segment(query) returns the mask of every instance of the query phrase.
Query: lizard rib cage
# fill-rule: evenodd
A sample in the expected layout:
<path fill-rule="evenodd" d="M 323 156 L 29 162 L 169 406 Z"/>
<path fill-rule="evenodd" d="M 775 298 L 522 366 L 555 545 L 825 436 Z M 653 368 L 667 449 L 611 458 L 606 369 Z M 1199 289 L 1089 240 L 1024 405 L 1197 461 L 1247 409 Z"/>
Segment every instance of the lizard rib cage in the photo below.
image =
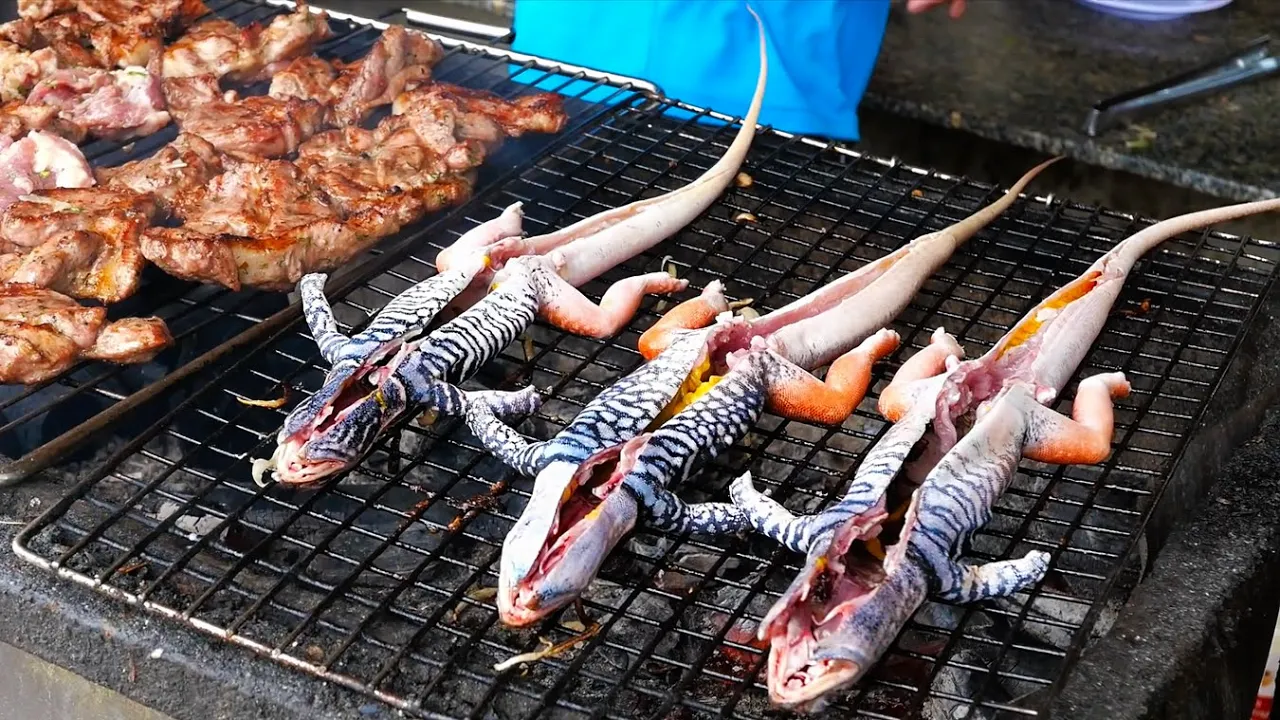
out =
<path fill-rule="evenodd" d="M 754 640 L 754 626 L 794 575 L 802 560 L 758 538 L 703 539 L 642 529 L 620 545 L 581 605 L 520 632 L 500 625 L 492 600 L 500 548 L 532 485 L 484 453 L 459 420 L 397 425 L 355 469 L 306 492 L 252 483 L 250 459 L 269 455 L 285 412 L 321 381 L 325 368 L 299 314 L 243 307 L 211 316 L 225 338 L 242 331 L 235 351 L 196 359 L 183 393 L 86 470 L 85 480 L 18 535 L 14 547 L 23 558 L 65 578 L 302 671 L 365 693 L 417 717 L 774 718 L 763 683 L 766 652 Z M 1134 583 L 1134 549 L 1188 441 L 1272 283 L 1280 252 L 1256 240 L 1203 231 L 1168 241 L 1139 262 L 1076 379 L 1098 371 L 1124 370 L 1134 392 L 1117 403 L 1114 453 L 1098 466 L 1049 467 L 1027 461 L 967 553 L 986 561 L 1043 549 L 1053 556 L 1049 576 L 1030 591 L 1002 601 L 960 607 L 930 599 L 864 682 L 837 697 L 828 712 L 856 718 L 1010 718 L 1042 715 L 1091 636 L 1104 631 Z M 762 312 L 779 306 L 927 231 L 943 228 L 993 200 L 999 189 L 779 133 L 761 131 L 742 170 L 750 177 L 679 234 L 582 288 L 595 297 L 615 279 L 672 262 L 692 284 L 683 299 L 720 277 L 733 298 L 752 298 Z M 958 251 L 893 324 L 904 346 L 876 370 L 873 390 L 841 428 L 824 428 L 765 416 L 743 440 L 680 489 L 685 500 L 725 499 L 727 482 L 749 468 L 758 486 L 796 512 L 813 512 L 839 496 L 861 457 L 889 426 L 873 411 L 879 389 L 941 324 L 975 356 L 991 346 L 1030 307 L 1146 222 L 1065 201 L 1023 199 Z M 578 106 L 572 125 L 529 158 L 478 189 L 472 201 L 352 271 L 331 298 L 344 332 L 360 326 L 392 297 L 433 272 L 433 254 L 471 226 L 522 200 L 530 234 L 557 228 L 593 213 L 686 184 L 722 155 L 735 128 L 697 121 L 715 114 L 628 89 L 607 89 L 608 102 Z M 533 383 L 551 395 L 523 431 L 545 439 L 561 428 L 601 389 L 639 365 L 636 339 L 673 300 L 648 298 L 629 329 L 606 341 L 567 335 L 539 324 L 479 373 L 474 384 L 506 389 Z M 460 84 L 507 72 L 507 58 L 458 48 Z M 559 651 L 536 662 L 495 670 L 506 659 L 555 645 Z M 289 388 L 288 403 L 274 409 L 239 402 L 278 397 Z M 1076 388 L 1071 383 L 1055 407 L 1068 411 Z M 538 65 L 566 84 L 572 76 Z"/>

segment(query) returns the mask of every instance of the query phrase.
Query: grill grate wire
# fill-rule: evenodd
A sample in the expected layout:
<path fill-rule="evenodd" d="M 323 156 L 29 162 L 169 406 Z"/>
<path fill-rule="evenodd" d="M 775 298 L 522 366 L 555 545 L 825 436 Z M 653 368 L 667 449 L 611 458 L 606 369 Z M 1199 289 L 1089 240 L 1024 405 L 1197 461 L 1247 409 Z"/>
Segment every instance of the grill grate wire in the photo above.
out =
<path fill-rule="evenodd" d="M 253 334 L 254 342 L 193 372 L 194 389 L 89 472 L 70 494 L 20 533 L 14 547 L 22 557 L 66 578 L 424 717 L 772 717 L 763 686 L 764 654 L 748 633 L 799 568 L 798 559 L 754 537 L 709 539 L 640 529 L 616 551 L 583 603 L 601 631 L 564 655 L 495 675 L 493 663 L 576 635 L 575 611 L 565 610 L 529 631 L 503 629 L 483 588 L 494 587 L 501 541 L 527 499 L 530 485 L 487 456 L 457 420 L 396 427 L 354 471 L 309 493 L 253 486 L 248 459 L 270 455 L 275 431 L 298 395 L 315 390 L 326 369 L 297 314 Z M 1103 370 L 1124 369 L 1134 391 L 1117 405 L 1115 453 L 1099 466 L 1050 467 L 1027 461 L 967 555 L 985 561 L 1043 548 L 1054 556 L 1049 578 L 1013 599 L 966 607 L 929 600 L 860 688 L 839 695 L 831 711 L 855 718 L 1017 718 L 1041 714 L 1092 633 L 1104 629 L 1128 590 L 1129 556 L 1193 429 L 1273 280 L 1278 253 L 1271 244 L 1204 231 L 1173 239 L 1140 261 L 1077 377 Z M 687 297 L 715 278 L 725 278 L 730 294 L 773 309 L 925 232 L 944 227 L 994 199 L 999 189 L 775 132 L 758 134 L 744 170 L 753 177 L 673 238 L 583 288 L 592 297 L 620 277 L 657 268 L 668 257 L 692 283 Z M 728 481 L 745 469 L 789 509 L 812 512 L 839 495 L 862 455 L 888 427 L 874 412 L 875 399 L 893 372 L 942 323 L 973 356 L 986 350 L 1027 309 L 1145 223 L 1115 212 L 1062 201 L 1022 200 L 959 251 L 894 322 L 904 347 L 876 371 L 872 392 L 843 427 L 825 428 L 765 416 L 750 434 L 682 488 L 686 500 L 722 498 Z M 332 303 L 345 332 L 358 327 L 391 297 L 431 273 L 435 251 L 515 200 L 524 201 L 527 231 L 534 234 L 688 182 L 723 153 L 734 129 L 688 120 L 663 115 L 673 104 L 636 98 L 593 111 L 530 161 L 478 191 L 473 201 L 362 268 Z M 551 394 L 524 431 L 548 438 L 606 385 L 639 365 L 636 338 L 672 301 L 648 299 L 629 329 L 605 341 L 565 335 L 540 324 L 530 329 L 532 358 L 517 343 L 479 373 L 477 385 L 512 388 L 531 382 Z M 298 389 L 279 410 L 241 405 L 235 398 L 279 396 L 285 387 Z M 473 55 L 477 78 L 501 61 Z M 265 318 L 241 310 L 235 320 L 250 325 Z M 1056 407 L 1069 412 L 1073 382 Z"/>

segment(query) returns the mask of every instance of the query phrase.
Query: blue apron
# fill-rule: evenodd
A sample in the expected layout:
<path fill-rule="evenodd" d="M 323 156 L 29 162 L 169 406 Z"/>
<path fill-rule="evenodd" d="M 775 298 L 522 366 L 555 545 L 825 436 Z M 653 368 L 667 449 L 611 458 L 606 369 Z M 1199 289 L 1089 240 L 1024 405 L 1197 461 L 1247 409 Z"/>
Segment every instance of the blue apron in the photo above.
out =
<path fill-rule="evenodd" d="M 744 114 L 755 86 L 759 64 L 757 27 L 743 0 L 515 0 L 513 50 L 567 63 L 643 79 L 658 85 L 666 96 L 735 117 Z M 761 123 L 789 132 L 853 141 L 859 138 L 856 110 L 876 62 L 889 12 L 889 0 L 752 0 L 752 5 L 765 23 L 770 74 L 760 117 Z M 549 89 L 563 87 L 563 77 L 538 82 L 541 72 L 515 72 L 513 79 Z M 565 86 L 560 92 L 575 93 Z"/>

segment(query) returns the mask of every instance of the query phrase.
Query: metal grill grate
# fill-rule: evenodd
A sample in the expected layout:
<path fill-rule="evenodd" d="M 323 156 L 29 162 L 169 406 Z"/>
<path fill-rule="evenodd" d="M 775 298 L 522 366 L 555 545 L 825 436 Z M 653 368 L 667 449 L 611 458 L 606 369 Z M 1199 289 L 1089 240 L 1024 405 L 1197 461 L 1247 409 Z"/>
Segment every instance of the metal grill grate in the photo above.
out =
<path fill-rule="evenodd" d="M 23 480 L 52 463 L 60 461 L 90 433 L 110 428 L 139 431 L 146 425 L 129 428 L 126 411 L 164 392 L 169 400 L 181 397 L 169 388 L 212 359 L 206 354 L 215 347 L 225 354 L 252 336 L 245 334 L 265 318 L 290 306 L 291 298 L 284 293 L 238 292 L 180 281 L 149 267 L 142 289 L 133 297 L 111 308 L 111 318 L 156 314 L 169 324 L 176 343 L 150 364 L 122 367 L 99 363 L 83 363 L 54 380 L 34 386 L 0 386 L 0 455 L 14 459 L 0 465 L 0 485 Z M 613 105 L 644 103 L 649 84 L 520 58 L 508 64 L 510 54 L 447 38 L 440 38 L 449 52 L 433 70 L 436 80 L 492 91 L 506 98 L 528 93 L 530 86 L 564 95 L 569 121 L 564 131 L 556 135 L 534 134 L 507 142 L 480 170 L 477 191 L 492 185 L 575 133 L 576 129 Z M 349 61 L 364 56 L 386 23 L 356 19 L 330 17 L 335 36 L 316 49 L 319 56 Z M 151 154 L 177 136 L 174 126 L 127 146 L 98 140 L 81 148 L 94 166 L 113 166 Z M 245 25 L 292 9 L 235 0 L 209 3 L 216 14 Z M 357 272 L 380 252 L 376 249 L 350 262 L 344 272 Z M 382 248 L 413 241 L 421 229 L 387 240 Z M 297 308 L 289 308 L 281 319 L 291 318 Z M 265 83 L 250 91 L 265 92 Z"/>
<path fill-rule="evenodd" d="M 602 631 L 563 655 L 519 670 L 494 673 L 494 663 L 581 631 L 571 609 L 526 632 L 503 628 L 483 590 L 495 586 L 500 544 L 528 497 L 529 484 L 486 456 L 458 421 L 400 427 L 352 473 L 311 493 L 253 486 L 248 458 L 267 456 L 287 407 L 276 410 L 241 405 L 236 397 L 277 398 L 285 385 L 313 391 L 325 370 L 302 322 L 294 320 L 236 358 L 225 357 L 198 373 L 199 386 L 19 535 L 14 547 L 23 557 L 64 577 L 425 717 L 771 717 L 763 684 L 763 655 L 748 633 L 796 572 L 798 559 L 756 539 L 704 539 L 640 530 L 614 553 L 584 604 Z M 1054 555 L 1050 576 L 1030 594 L 969 608 L 929 601 L 861 688 L 840 695 L 832 711 L 856 718 L 1007 718 L 1037 715 L 1086 641 L 1124 600 L 1126 560 L 1192 429 L 1274 277 L 1277 251 L 1256 241 L 1203 232 L 1172 240 L 1140 262 L 1082 370 L 1122 369 L 1134 390 L 1117 408 L 1116 453 L 1101 466 L 1046 467 L 1027 462 L 970 555 L 1008 558 L 1038 546 Z M 771 309 L 928 231 L 943 227 L 995 198 L 995 189 L 775 133 L 760 134 L 744 169 L 753 177 L 672 239 L 583 288 L 593 296 L 622 276 L 656 268 L 668 254 L 697 288 L 724 277 L 730 293 Z M 876 372 L 874 391 L 842 428 L 828 429 L 766 416 L 749 436 L 683 488 L 686 500 L 722 497 L 727 481 L 745 468 L 791 509 L 812 512 L 839 494 L 863 453 L 885 430 L 873 402 L 894 369 L 942 323 L 975 355 L 989 347 L 1024 311 L 1142 224 L 1122 215 L 1067 202 L 1020 202 L 954 256 L 896 321 L 905 348 Z M 666 104 L 618 104 L 506 183 L 480 194 L 462 216 L 442 221 L 432 240 L 333 303 L 347 329 L 362 323 L 392 296 L 432 272 L 431 259 L 440 246 L 517 199 L 525 203 L 527 231 L 534 233 L 688 182 L 723 153 L 733 129 L 663 116 Z M 606 342 L 568 336 L 540 325 L 532 329 L 533 359 L 518 342 L 479 375 L 480 385 L 514 387 L 531 382 L 554 393 L 524 430 L 543 438 L 559 429 L 600 389 L 640 364 L 634 343 L 660 310 L 650 298 L 631 328 Z"/>

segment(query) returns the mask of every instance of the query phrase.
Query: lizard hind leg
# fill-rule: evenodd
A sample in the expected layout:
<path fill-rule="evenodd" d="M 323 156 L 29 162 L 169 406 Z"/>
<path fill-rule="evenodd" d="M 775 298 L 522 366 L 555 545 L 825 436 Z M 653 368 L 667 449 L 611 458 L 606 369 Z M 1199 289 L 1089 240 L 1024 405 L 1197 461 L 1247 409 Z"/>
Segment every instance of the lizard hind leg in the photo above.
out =
<path fill-rule="evenodd" d="M 1028 400 L 1028 426 L 1022 454 L 1029 459 L 1054 464 L 1089 464 L 1101 462 L 1110 454 L 1114 422 L 1112 399 L 1126 397 L 1131 387 L 1121 372 L 1092 375 L 1080 383 L 1073 406 L 1073 419 L 1066 418 L 1051 409 Z"/>
<path fill-rule="evenodd" d="M 963 359 L 964 351 L 957 341 L 940 326 L 931 337 L 929 345 L 904 362 L 902 366 L 882 392 L 877 405 L 879 413 L 891 422 L 898 422 L 908 411 L 915 397 L 916 383 L 921 380 L 936 376 L 947 370 L 948 358 Z"/>
<path fill-rule="evenodd" d="M 647 294 L 663 294 L 677 292 L 686 288 L 689 281 L 675 278 L 665 272 L 656 272 L 624 278 L 608 288 L 597 305 L 548 267 L 540 266 L 537 273 L 541 276 L 540 314 L 549 323 L 565 331 L 588 337 L 604 338 L 617 333 L 630 321 L 635 314 L 643 297 Z"/>
<path fill-rule="evenodd" d="M 781 364 L 769 379 L 768 402 L 771 410 L 782 417 L 803 422 L 832 425 L 844 422 L 862 400 L 871 383 L 871 371 L 875 362 L 891 353 L 899 346 L 898 333 L 883 328 L 831 364 L 824 382 L 792 364 Z"/>
<path fill-rule="evenodd" d="M 349 341 L 348 337 L 339 331 L 329 302 L 324 293 L 324 287 L 328 275 L 323 273 L 310 273 L 303 276 L 299 282 L 299 291 L 304 316 L 312 335 L 316 342 L 322 357 L 329 363 L 334 363 L 342 346 Z"/>
<path fill-rule="evenodd" d="M 652 326 L 641 335 L 638 342 L 638 350 L 646 361 L 652 360 L 668 346 L 672 340 L 674 331 L 684 329 L 690 330 L 702 328 L 711 324 L 718 315 L 729 310 L 729 305 L 724 295 L 724 285 L 719 279 L 708 284 L 698 297 L 687 300 L 668 311 Z"/>

